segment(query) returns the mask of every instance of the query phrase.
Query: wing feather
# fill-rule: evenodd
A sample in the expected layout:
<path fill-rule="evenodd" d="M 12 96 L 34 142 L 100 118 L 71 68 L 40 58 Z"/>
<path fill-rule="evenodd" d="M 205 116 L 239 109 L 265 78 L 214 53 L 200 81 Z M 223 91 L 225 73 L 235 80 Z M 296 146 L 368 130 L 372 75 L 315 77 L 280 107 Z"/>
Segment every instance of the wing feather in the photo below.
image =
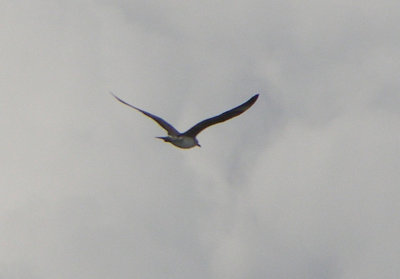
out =
<path fill-rule="evenodd" d="M 127 103 L 115 95 L 111 92 L 110 92 L 112 95 L 114 97 L 120 102 L 142 113 L 152 119 L 156 122 L 169 133 L 167 135 L 176 136 L 180 134 L 173 126 L 163 119 L 157 116 L 145 111 L 138 108 L 132 105 Z"/>
<path fill-rule="evenodd" d="M 212 125 L 223 122 L 237 116 L 241 114 L 251 107 L 256 101 L 259 95 L 257 94 L 244 103 L 234 108 L 216 116 L 206 119 L 198 123 L 191 128 L 183 134 L 187 136 L 194 137 L 198 134 L 203 130 Z"/>

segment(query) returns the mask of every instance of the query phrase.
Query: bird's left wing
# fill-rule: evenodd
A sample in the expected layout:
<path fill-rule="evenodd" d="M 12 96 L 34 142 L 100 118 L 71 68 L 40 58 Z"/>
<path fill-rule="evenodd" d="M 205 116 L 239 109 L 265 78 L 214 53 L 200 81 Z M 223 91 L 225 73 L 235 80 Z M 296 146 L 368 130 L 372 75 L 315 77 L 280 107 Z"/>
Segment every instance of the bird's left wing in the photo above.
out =
<path fill-rule="evenodd" d="M 209 118 L 198 123 L 183 134 L 187 136 L 195 137 L 196 135 L 206 128 L 212 125 L 223 122 L 237 116 L 241 114 L 251 107 L 256 101 L 258 97 L 258 94 L 256 94 L 247 101 L 244 103 L 232 109 L 214 117 L 210 118 Z"/>

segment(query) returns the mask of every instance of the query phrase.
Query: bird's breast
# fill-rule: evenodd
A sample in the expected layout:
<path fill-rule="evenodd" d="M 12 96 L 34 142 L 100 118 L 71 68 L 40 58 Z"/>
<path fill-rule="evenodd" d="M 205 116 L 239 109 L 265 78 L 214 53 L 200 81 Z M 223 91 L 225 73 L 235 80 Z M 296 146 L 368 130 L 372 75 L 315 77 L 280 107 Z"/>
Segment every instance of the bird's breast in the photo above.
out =
<path fill-rule="evenodd" d="M 178 137 L 174 139 L 171 140 L 171 143 L 178 147 L 183 148 L 191 148 L 195 146 L 196 146 L 196 142 L 194 138 L 190 137 L 189 137 L 181 136 L 183 137 Z"/>

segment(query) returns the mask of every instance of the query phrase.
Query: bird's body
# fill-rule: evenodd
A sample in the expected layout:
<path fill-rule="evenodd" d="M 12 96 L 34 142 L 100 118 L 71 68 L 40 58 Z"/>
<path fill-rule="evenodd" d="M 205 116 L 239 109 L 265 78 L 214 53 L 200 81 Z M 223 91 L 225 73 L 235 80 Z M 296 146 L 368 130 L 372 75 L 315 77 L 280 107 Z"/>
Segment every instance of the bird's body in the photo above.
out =
<path fill-rule="evenodd" d="M 157 137 L 176 146 L 180 148 L 187 149 L 197 146 L 201 147 L 200 146 L 196 137 L 201 131 L 210 126 L 219 123 L 223 122 L 239 115 L 248 109 L 254 104 L 258 97 L 258 94 L 254 95 L 254 96 L 244 103 L 234 108 L 214 117 L 209 118 L 202 121 L 198 123 L 191 128 L 187 131 L 183 133 L 178 132 L 173 126 L 161 118 L 157 116 L 147 112 L 127 103 L 118 97 L 111 93 L 117 100 L 124 104 L 141 112 L 155 121 L 163 128 L 169 133 L 166 137 Z"/>
<path fill-rule="evenodd" d="M 187 149 L 197 146 L 201 147 L 200 146 L 196 138 L 185 136 L 169 136 L 165 137 L 156 137 L 162 139 L 166 142 L 169 142 L 174 145 L 180 148 Z"/>

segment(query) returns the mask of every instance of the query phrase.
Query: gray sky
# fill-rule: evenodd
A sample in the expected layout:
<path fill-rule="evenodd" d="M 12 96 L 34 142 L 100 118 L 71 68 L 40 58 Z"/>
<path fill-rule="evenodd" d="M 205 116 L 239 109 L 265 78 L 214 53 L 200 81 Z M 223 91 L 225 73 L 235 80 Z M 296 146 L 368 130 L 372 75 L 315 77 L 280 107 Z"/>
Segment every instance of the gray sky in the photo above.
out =
<path fill-rule="evenodd" d="M 400 144 L 400 80 L 399 1 L 336 1 L 151 1 L 13 1 L 3 0 L 0 5 L 0 121 L 2 129 L 1 145 L 0 208 L 0 278 L 53 279 L 152 278 L 398 278 L 400 271 Z M 183 131 L 199 121 L 242 103 L 255 93 L 260 93 L 259 100 L 248 112 L 233 120 L 208 129 L 198 136 L 202 148 L 181 150 L 154 138 L 165 132 L 149 119 L 117 102 L 108 93 L 109 89 L 128 102 L 161 116 Z"/>

